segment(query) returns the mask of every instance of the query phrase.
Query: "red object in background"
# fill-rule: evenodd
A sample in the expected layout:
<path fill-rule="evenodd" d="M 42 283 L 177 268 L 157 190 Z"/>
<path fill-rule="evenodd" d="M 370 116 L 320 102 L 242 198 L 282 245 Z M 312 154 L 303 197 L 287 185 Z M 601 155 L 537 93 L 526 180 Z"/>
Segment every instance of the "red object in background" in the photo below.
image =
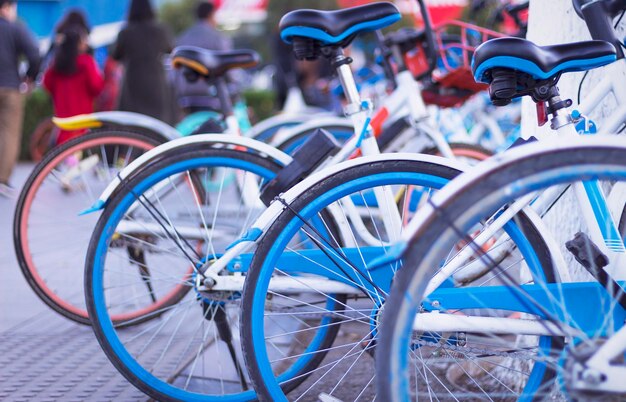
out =
<path fill-rule="evenodd" d="M 370 3 L 373 1 L 371 0 L 338 0 L 337 2 L 340 9 L 349 8 L 349 7 L 353 7 L 365 4 Z"/>
<path fill-rule="evenodd" d="M 518 33 L 519 28 L 512 17 L 508 14 L 504 12 L 504 20 L 500 30 L 502 30 L 504 34 L 511 35 Z M 527 23 L 528 21 L 528 9 L 525 9 L 518 14 L 522 22 Z"/>
<path fill-rule="evenodd" d="M 213 2 L 216 6 L 216 10 L 225 9 L 233 11 L 238 11 L 240 15 L 244 15 L 249 12 L 256 12 L 260 11 L 264 12 L 267 8 L 269 0 L 214 0 Z"/>
<path fill-rule="evenodd" d="M 463 7 L 467 6 L 467 1 L 430 1 L 427 3 L 430 14 L 432 24 L 435 25 L 439 24 L 445 21 L 460 19 L 463 11 Z M 421 23 L 422 19 L 419 13 L 414 17 Z M 451 3 L 459 3 L 457 4 L 449 4 Z M 439 5 L 436 3 L 442 3 Z"/>
<path fill-rule="evenodd" d="M 425 103 L 437 105 L 441 107 L 449 107 L 458 105 L 462 103 L 475 93 L 488 88 L 485 84 L 476 83 L 473 77 L 470 64 L 475 47 L 486 40 L 502 36 L 500 33 L 459 21 L 447 21 L 433 27 L 438 50 L 437 66 L 431 77 L 431 82 L 423 89 L 422 93 Z M 418 44 L 416 48 L 405 54 L 405 64 L 416 78 L 428 72 L 428 61 L 422 45 Z"/>
<path fill-rule="evenodd" d="M 429 10 L 433 24 L 437 24 L 441 22 L 460 18 L 464 7 L 468 4 L 468 0 L 426 0 L 426 4 Z M 394 2 L 404 14 L 413 14 L 417 22 L 421 23 L 422 19 L 419 13 L 419 8 L 416 0 L 396 0 Z M 348 8 L 373 2 L 373 0 L 338 0 L 338 4 L 340 8 Z"/>
<path fill-rule="evenodd" d="M 43 80 L 43 86 L 51 95 L 53 101 L 55 116 L 60 117 L 69 117 L 81 114 L 87 114 L 93 112 L 95 98 L 99 95 L 103 88 L 104 81 L 92 56 L 85 54 L 80 54 L 76 60 L 77 72 L 71 75 L 64 75 L 56 72 L 52 66 L 45 72 Z M 57 139 L 57 145 L 76 137 L 85 131 L 66 131 L 62 130 Z"/>
<path fill-rule="evenodd" d="M 545 102 L 537 102 L 536 105 L 536 109 L 538 124 L 540 126 L 542 126 L 546 124 L 548 120 L 548 116 L 547 107 Z"/>
<path fill-rule="evenodd" d="M 120 64 L 111 57 L 107 57 L 104 66 L 104 86 L 102 91 L 96 100 L 95 105 L 95 111 L 111 111 L 115 109 L 119 92 L 119 88 L 122 76 L 122 68 Z"/>

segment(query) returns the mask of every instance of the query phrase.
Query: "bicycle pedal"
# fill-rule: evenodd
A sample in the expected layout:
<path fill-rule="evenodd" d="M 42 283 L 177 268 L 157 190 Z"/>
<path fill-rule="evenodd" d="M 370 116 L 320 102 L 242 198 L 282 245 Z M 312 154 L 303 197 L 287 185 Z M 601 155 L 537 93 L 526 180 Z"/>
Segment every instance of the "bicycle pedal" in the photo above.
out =
<path fill-rule="evenodd" d="M 581 232 L 577 232 L 573 239 L 566 242 L 565 245 L 567 249 L 581 265 L 589 271 L 591 270 L 595 271 L 603 268 L 608 265 L 609 261 L 607 256 L 601 252 L 597 245 L 589 238 L 587 234 Z"/>
<path fill-rule="evenodd" d="M 322 402 L 343 402 L 343 401 L 328 394 L 324 393 L 320 393 L 318 396 L 319 401 Z"/>
<path fill-rule="evenodd" d="M 377 344 L 376 339 L 369 339 L 365 340 L 360 343 L 360 347 L 373 358 L 374 358 L 374 354 L 376 347 Z"/>
<path fill-rule="evenodd" d="M 591 275 L 603 286 L 612 297 L 616 298 L 621 307 L 626 308 L 626 295 L 625 291 L 603 268 L 609 264 L 609 260 L 607 256 L 603 254 L 594 242 L 584 233 L 578 232 L 573 239 L 565 243 L 566 248 L 574 257 L 587 271 Z"/>

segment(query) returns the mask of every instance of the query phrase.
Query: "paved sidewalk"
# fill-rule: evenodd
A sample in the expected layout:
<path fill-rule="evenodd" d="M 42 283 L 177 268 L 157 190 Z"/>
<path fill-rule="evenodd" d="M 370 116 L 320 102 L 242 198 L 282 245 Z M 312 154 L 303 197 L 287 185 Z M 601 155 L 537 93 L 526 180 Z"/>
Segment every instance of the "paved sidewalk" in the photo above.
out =
<path fill-rule="evenodd" d="M 148 399 L 126 381 L 112 366 L 100 348 L 90 328 L 76 324 L 60 316 L 41 302 L 24 280 L 15 257 L 12 233 L 13 217 L 16 201 L 0 197 L 0 401 L 119 401 L 142 400 Z M 34 164 L 20 164 L 13 177 L 13 183 L 19 191 Z"/>
<path fill-rule="evenodd" d="M 0 197 L 0 310 L 0 401 L 122 401 L 147 400 L 146 396 L 129 384 L 114 368 L 102 351 L 90 327 L 79 325 L 62 317 L 42 303 L 26 282 L 19 268 L 14 251 L 12 232 L 13 218 L 16 201 Z M 317 383 L 334 382 L 332 376 L 325 377 L 324 370 L 315 373 L 289 396 L 297 397 L 298 393 Z M 14 174 L 13 184 L 20 189 L 34 165 L 21 163 Z M 339 338 L 359 339 L 364 335 L 350 325 L 343 325 Z M 350 399 L 362 391 L 345 384 L 338 392 L 338 398 Z M 361 368 L 364 378 L 371 378 L 373 370 L 373 359 Z M 365 393 L 370 399 L 374 397 L 373 385 Z M 302 398 L 306 401 L 317 401 L 315 394 Z M 332 350 L 328 357 L 332 360 L 341 357 Z M 64 256 L 72 253 L 71 248 L 62 250 Z M 157 343 L 154 349 L 161 353 Z"/>

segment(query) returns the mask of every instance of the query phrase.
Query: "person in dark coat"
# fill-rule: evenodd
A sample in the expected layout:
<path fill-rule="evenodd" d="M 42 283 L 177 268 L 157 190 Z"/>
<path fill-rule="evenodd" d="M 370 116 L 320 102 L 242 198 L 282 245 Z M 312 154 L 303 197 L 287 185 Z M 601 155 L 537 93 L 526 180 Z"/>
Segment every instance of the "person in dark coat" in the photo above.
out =
<path fill-rule="evenodd" d="M 201 1 L 196 8 L 196 23 L 179 36 L 176 42 L 176 46 L 194 46 L 210 50 L 227 51 L 233 49 L 232 40 L 217 29 L 217 23 L 215 19 L 216 5 L 211 1 Z M 209 96 L 209 84 L 204 80 L 198 80 L 192 83 L 186 81 L 181 71 L 177 72 L 173 77 L 176 95 L 180 106 L 187 112 L 192 112 L 198 110 L 203 110 L 207 108 L 215 110 L 219 110 L 220 106 L 219 100 L 213 96 Z M 232 75 L 232 70 L 228 76 L 231 82 L 236 81 Z"/>
<path fill-rule="evenodd" d="M 129 11 L 128 23 L 119 33 L 112 56 L 116 60 L 120 61 L 124 67 L 124 72 L 118 105 L 118 110 L 135 112 L 151 116 L 166 122 L 172 122 L 171 93 L 166 80 L 163 57 L 172 50 L 172 40 L 170 34 L 164 26 L 155 21 L 155 15 L 149 0 L 132 0 Z"/>
<path fill-rule="evenodd" d="M 10 197 L 15 195 L 15 191 L 9 184 L 10 177 L 18 157 L 21 139 L 24 108 L 24 95 L 19 88 L 30 87 L 38 74 L 40 62 L 38 46 L 31 32 L 21 23 L 17 21 L 17 5 L 15 0 L 0 0 L 0 196 Z M 28 60 L 28 70 L 24 76 L 20 74 L 19 63 L 23 56 Z"/>

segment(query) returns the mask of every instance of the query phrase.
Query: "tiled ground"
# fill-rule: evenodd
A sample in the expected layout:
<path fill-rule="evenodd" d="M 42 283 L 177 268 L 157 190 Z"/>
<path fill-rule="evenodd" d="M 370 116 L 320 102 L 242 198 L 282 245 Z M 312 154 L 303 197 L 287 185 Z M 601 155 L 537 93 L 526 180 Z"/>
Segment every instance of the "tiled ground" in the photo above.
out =
<path fill-rule="evenodd" d="M 100 348 L 90 328 L 72 323 L 53 312 L 36 297 L 23 278 L 14 255 L 12 234 L 12 224 L 15 201 L 0 197 L 0 401 L 119 401 L 146 400 L 145 396 L 126 381 L 112 366 Z M 21 164 L 13 176 L 13 184 L 19 189 L 33 165 Z"/>

